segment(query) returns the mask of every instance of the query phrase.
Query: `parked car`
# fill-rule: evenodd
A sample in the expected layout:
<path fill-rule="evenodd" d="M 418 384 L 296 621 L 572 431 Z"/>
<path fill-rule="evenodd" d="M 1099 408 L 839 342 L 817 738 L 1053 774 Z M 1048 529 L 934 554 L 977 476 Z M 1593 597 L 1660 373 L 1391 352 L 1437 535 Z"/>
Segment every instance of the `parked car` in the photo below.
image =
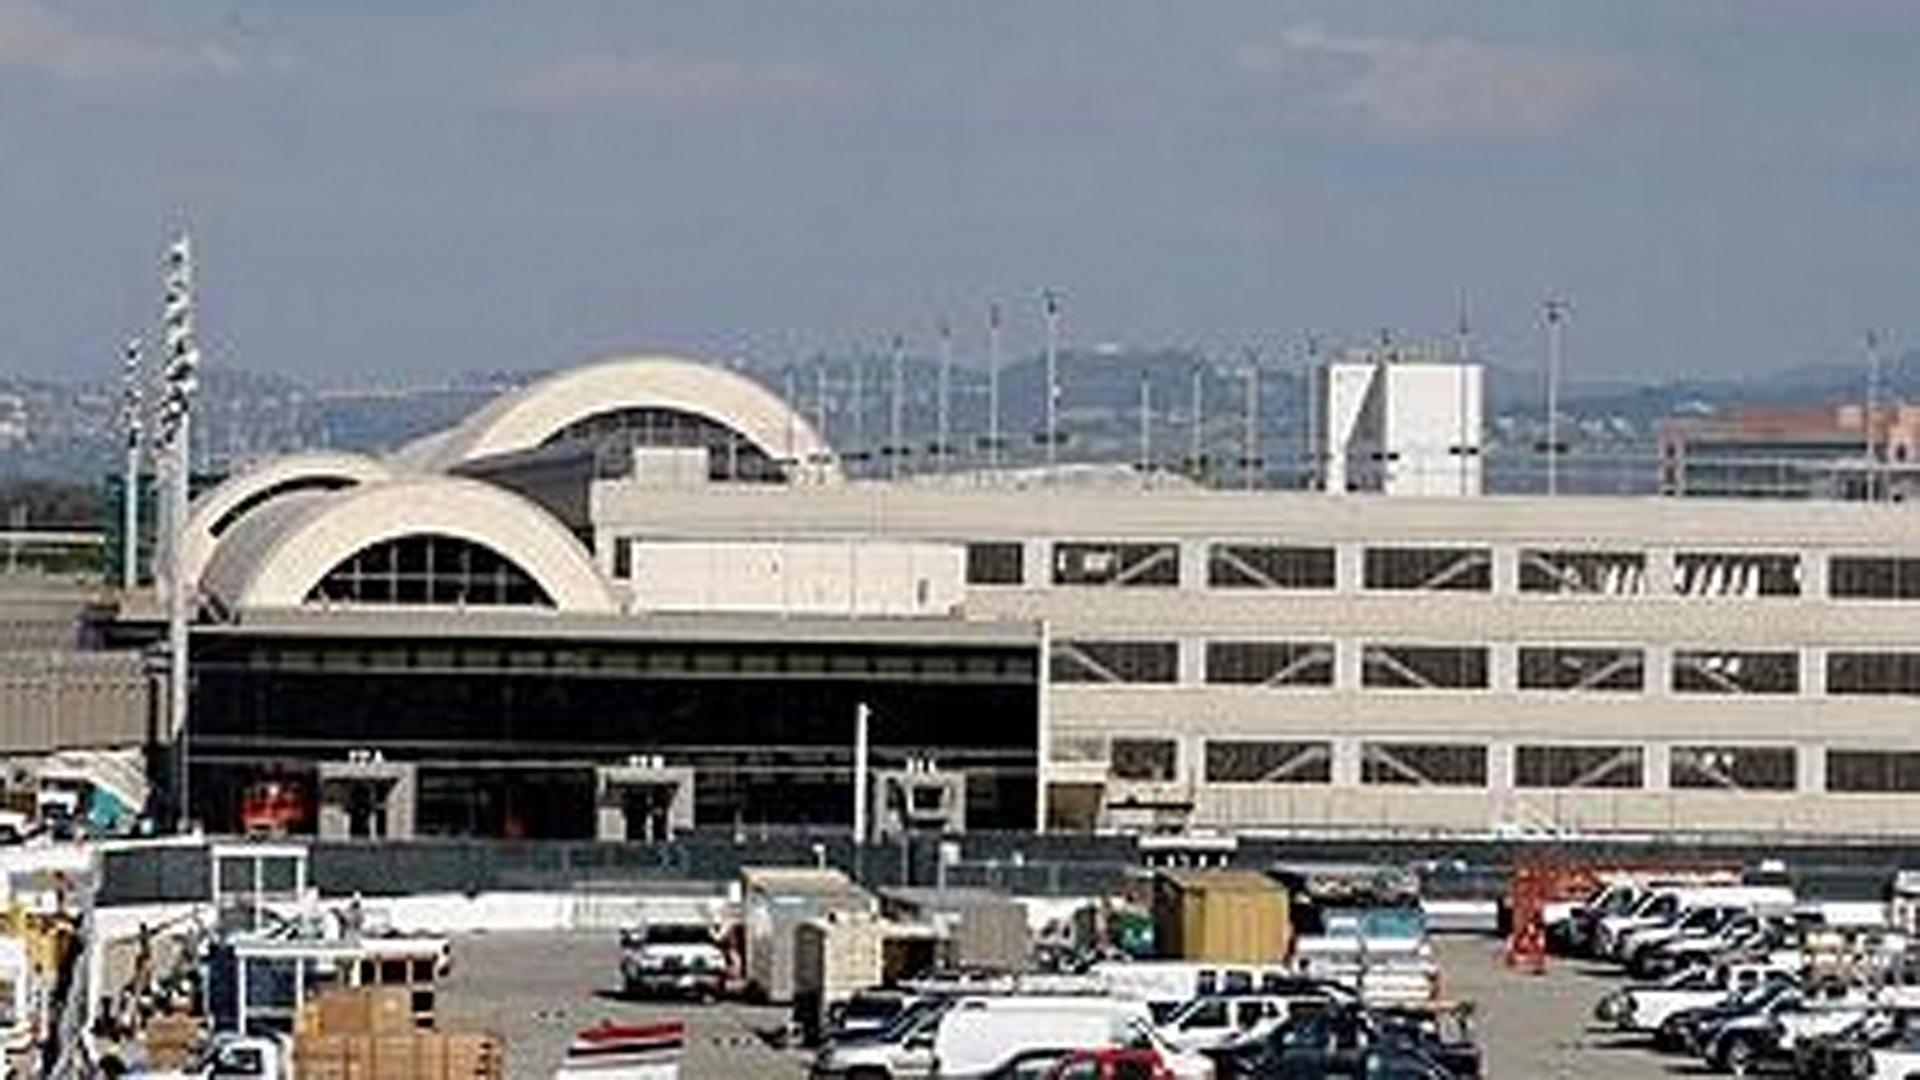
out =
<path fill-rule="evenodd" d="M 623 989 L 628 996 L 690 996 L 705 1000 L 720 996 L 727 984 L 727 961 L 712 926 L 702 923 L 651 922 L 622 932 L 621 976 Z"/>
<path fill-rule="evenodd" d="M 1470 1040 L 1443 1035 L 1431 1022 L 1406 1015 L 1361 1008 L 1339 1008 L 1299 1014 L 1278 1026 L 1264 1038 L 1213 1052 L 1215 1075 L 1220 1080 L 1243 1078 L 1270 1080 L 1335 1076 L 1370 1077 L 1383 1075 L 1416 1078 L 1479 1077 L 1481 1070 L 1480 1050 Z"/>
<path fill-rule="evenodd" d="M 1767 983 L 1795 981 L 1791 973 L 1764 963 L 1738 963 L 1686 970 L 1653 984 L 1626 987 L 1604 996 L 1595 1008 L 1595 1018 L 1622 1031 L 1656 1033 L 1677 1013 L 1714 1006 L 1737 994 Z"/>

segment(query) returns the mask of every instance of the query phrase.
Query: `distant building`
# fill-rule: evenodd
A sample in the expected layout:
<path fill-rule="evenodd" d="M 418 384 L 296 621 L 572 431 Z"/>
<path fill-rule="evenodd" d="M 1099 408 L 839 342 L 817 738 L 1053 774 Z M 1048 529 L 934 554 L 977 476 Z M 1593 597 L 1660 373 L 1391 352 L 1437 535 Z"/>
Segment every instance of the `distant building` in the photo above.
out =
<path fill-rule="evenodd" d="M 1815 498 L 1902 501 L 1919 489 L 1920 406 L 1890 403 L 1876 409 L 1872 433 L 1867 431 L 1865 405 L 1853 403 L 1778 409 L 1744 409 L 1730 416 L 1668 418 L 1659 427 L 1661 494 L 1676 496 L 1805 499 Z"/>
<path fill-rule="evenodd" d="M 1402 496 L 1478 496 L 1483 490 L 1482 421 L 1482 366 L 1476 363 L 1430 361 L 1396 351 L 1357 351 L 1326 365 L 1319 375 L 1319 409 L 1324 426 L 1325 491 L 1368 492 Z"/>

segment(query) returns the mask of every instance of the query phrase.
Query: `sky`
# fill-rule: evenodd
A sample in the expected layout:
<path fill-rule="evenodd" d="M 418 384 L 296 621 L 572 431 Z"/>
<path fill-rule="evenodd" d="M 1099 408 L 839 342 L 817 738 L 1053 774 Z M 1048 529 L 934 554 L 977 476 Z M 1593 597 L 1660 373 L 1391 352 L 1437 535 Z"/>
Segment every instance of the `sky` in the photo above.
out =
<path fill-rule="evenodd" d="M 108 374 L 127 334 L 153 332 L 166 241 L 184 226 L 195 238 L 205 362 L 329 385 L 559 366 L 636 350 L 758 361 L 878 347 L 898 333 L 921 349 L 949 322 L 964 360 L 980 356 L 989 305 L 1003 306 L 1010 354 L 1039 347 L 1042 289 L 1059 290 L 1068 344 L 1179 345 L 1298 359 L 1307 342 L 1449 335 L 1464 311 L 1483 352 L 1512 367 L 1539 363 L 1543 301 L 1566 298 L 1568 373 L 1599 379 L 1734 375 L 1811 364 L 1860 365 L 1869 328 L 1899 348 L 1920 337 L 1920 5 L 1909 0 L 1335 0 L 1163 0 L 755 0 L 327 0 L 0 0 L 0 375 Z"/>

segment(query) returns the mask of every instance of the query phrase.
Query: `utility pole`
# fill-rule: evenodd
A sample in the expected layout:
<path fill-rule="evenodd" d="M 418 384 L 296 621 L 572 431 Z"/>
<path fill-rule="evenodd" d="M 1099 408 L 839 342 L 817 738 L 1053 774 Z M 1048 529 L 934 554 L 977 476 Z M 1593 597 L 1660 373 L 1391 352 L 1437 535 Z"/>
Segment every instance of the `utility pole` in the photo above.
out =
<path fill-rule="evenodd" d="M 869 742 L 871 709 L 864 701 L 856 705 L 855 722 L 853 778 L 853 838 L 857 853 L 869 840 Z"/>
<path fill-rule="evenodd" d="M 138 585 L 139 542 L 140 454 L 143 422 L 142 418 L 143 396 L 141 377 L 142 340 L 137 336 L 128 340 L 124 346 L 123 393 L 123 426 L 125 446 L 125 465 L 123 498 L 121 587 L 124 593 L 131 593 Z"/>
<path fill-rule="evenodd" d="M 1559 386 L 1561 375 L 1564 326 L 1568 315 L 1568 303 L 1561 298 L 1551 297 L 1544 304 L 1548 348 L 1546 382 L 1546 483 L 1548 496 L 1558 495 L 1558 461 L 1561 449 L 1558 438 L 1558 412 Z"/>

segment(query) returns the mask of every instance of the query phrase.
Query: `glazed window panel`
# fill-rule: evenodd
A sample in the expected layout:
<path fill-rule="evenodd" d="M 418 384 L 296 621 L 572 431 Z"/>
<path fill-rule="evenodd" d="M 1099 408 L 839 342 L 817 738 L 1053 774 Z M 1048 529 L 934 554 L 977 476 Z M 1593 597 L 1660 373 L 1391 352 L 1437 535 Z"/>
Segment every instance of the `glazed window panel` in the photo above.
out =
<path fill-rule="evenodd" d="M 1332 590 L 1336 583 L 1336 562 L 1334 549 L 1330 547 L 1218 543 L 1209 546 L 1208 585 L 1217 588 Z"/>
<path fill-rule="evenodd" d="M 1172 543 L 1137 543 L 1114 541 L 1056 543 L 1053 548 L 1053 583 L 1058 585 L 1133 587 L 1173 587 L 1179 584 L 1179 545 Z"/>
<path fill-rule="evenodd" d="M 1213 641 L 1206 644 L 1206 681 L 1211 684 L 1266 686 L 1271 687 L 1306 686 L 1332 687 L 1334 680 L 1334 646 L 1332 642 Z"/>
<path fill-rule="evenodd" d="M 554 607 L 553 599 L 521 567 L 489 548 L 462 539 L 430 534 L 398 537 L 363 549 L 330 569 L 305 597 L 305 603 L 512 606 Z"/>
<path fill-rule="evenodd" d="M 1548 593 L 1602 595 L 1639 595 L 1645 592 L 1646 554 L 1639 552 L 1521 549 L 1518 560 L 1518 586 L 1521 593 Z"/>
<path fill-rule="evenodd" d="M 1050 670 L 1051 680 L 1061 683 L 1151 683 L 1170 684 L 1178 678 L 1178 643 L 1165 641 L 1097 640 L 1060 640 L 1053 645 Z"/>
<path fill-rule="evenodd" d="M 1677 650 L 1673 657 L 1671 689 L 1676 693 L 1789 695 L 1799 693 L 1799 655 L 1795 651 Z"/>
<path fill-rule="evenodd" d="M 1899 696 L 1920 696 L 1920 653 L 1904 652 L 1830 652 L 1827 657 L 1827 693 L 1836 695 Z"/>
<path fill-rule="evenodd" d="M 1216 783 L 1329 784 L 1332 778 L 1332 746 L 1328 741 L 1210 740 L 1206 743 L 1205 780 Z"/>
<path fill-rule="evenodd" d="M 1626 745 L 1525 745 L 1515 748 L 1515 785 L 1521 788 L 1551 788 L 1574 789 L 1588 788 L 1635 789 L 1644 786 L 1644 754 L 1641 747 Z"/>
<path fill-rule="evenodd" d="M 968 544 L 966 550 L 966 580 L 969 585 L 1022 585 L 1024 580 L 1023 562 L 1024 546 L 1017 542 L 977 542 Z"/>
<path fill-rule="evenodd" d="M 1362 783 L 1368 785 L 1484 787 L 1487 781 L 1487 749 L 1484 745 L 1456 743 L 1368 742 L 1362 744 L 1361 775 Z"/>
<path fill-rule="evenodd" d="M 1799 556 L 1785 553 L 1711 552 L 1683 552 L 1675 554 L 1673 591 L 1680 596 L 1729 598 L 1796 597 L 1801 594 L 1801 569 Z"/>
<path fill-rule="evenodd" d="M 1852 793 L 1920 793 L 1920 751 L 1875 751 L 1830 749 L 1827 753 L 1827 790 L 1831 792 Z"/>
<path fill-rule="evenodd" d="M 1488 651 L 1487 647 L 1396 644 L 1367 644 L 1362 650 L 1362 683 L 1364 687 L 1446 690 L 1485 689 L 1488 685 Z"/>
<path fill-rule="evenodd" d="M 1840 599 L 1878 599 L 1911 600 L 1920 599 L 1920 559 L 1896 557 L 1850 556 L 1835 556 L 1829 560 L 1829 597 Z"/>
<path fill-rule="evenodd" d="M 1644 690 L 1644 651 L 1637 648 L 1618 646 L 1584 647 L 1521 647 L 1518 652 L 1518 686 L 1524 690 L 1610 691 L 1630 692 Z"/>
<path fill-rule="evenodd" d="M 1142 781 L 1165 782 L 1174 780 L 1177 774 L 1177 744 L 1170 739 L 1115 737 L 1110 742 L 1109 774 L 1112 779 Z"/>
<path fill-rule="evenodd" d="M 1393 591 L 1466 591 L 1485 592 L 1491 589 L 1491 550 L 1485 548 L 1406 547 L 1369 547 L 1364 554 L 1364 584 L 1367 589 Z"/>

